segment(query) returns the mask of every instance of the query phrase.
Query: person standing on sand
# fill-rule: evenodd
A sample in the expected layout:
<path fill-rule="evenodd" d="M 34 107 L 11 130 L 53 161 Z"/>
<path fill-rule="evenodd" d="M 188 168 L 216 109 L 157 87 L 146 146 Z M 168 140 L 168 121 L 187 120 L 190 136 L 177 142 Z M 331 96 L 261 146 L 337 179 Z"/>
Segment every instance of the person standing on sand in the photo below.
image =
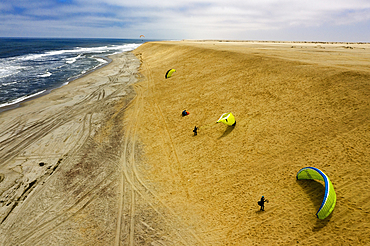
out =
<path fill-rule="evenodd" d="M 260 201 L 258 201 L 258 205 L 261 206 L 261 209 L 259 210 L 264 211 L 264 203 L 269 201 L 263 197 L 265 196 L 262 196 Z"/>
<path fill-rule="evenodd" d="M 197 134 L 197 130 L 200 129 L 195 126 L 193 132 L 194 132 L 194 136 L 198 135 Z"/>

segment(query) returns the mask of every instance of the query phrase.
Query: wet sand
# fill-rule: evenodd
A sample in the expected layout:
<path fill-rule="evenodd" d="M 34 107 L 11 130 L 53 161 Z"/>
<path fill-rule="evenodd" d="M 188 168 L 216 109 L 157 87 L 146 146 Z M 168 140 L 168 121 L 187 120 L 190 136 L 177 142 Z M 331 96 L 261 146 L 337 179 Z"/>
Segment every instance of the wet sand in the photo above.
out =
<path fill-rule="evenodd" d="M 42 97 L 23 103 L 20 107 L 0 114 L 0 245 L 211 245 L 318 245 L 327 242 L 337 245 L 369 245 L 370 220 L 369 183 L 370 127 L 370 44 L 187 41 L 145 43 L 134 51 L 113 56 L 112 63 Z M 321 182 L 296 180 L 296 173 L 305 166 L 317 167 L 330 177 L 337 195 L 337 203 L 333 213 L 323 221 L 315 217 L 323 199 L 324 187 Z M 233 112 L 237 122 L 234 129 L 214 122 L 225 112 Z M 257 202 L 263 194 L 269 201 L 261 212 Z M 165 80 L 164 75 L 169 68 L 177 69 L 172 77 Z M 200 127 L 197 136 L 193 136 L 194 125 Z M 181 117 L 182 110 L 190 111 L 189 115 Z"/>

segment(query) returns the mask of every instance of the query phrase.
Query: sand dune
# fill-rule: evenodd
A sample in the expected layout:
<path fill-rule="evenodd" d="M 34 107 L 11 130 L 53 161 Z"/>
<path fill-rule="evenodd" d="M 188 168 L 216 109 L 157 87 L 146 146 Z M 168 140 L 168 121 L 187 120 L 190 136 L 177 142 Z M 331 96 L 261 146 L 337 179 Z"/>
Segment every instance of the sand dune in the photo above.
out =
<path fill-rule="evenodd" d="M 148 165 L 147 176 L 153 183 L 153 187 L 182 218 L 186 225 L 194 230 L 205 245 L 241 245 L 260 244 L 271 245 L 320 244 L 329 242 L 333 245 L 348 244 L 369 244 L 369 224 L 369 172 L 367 168 L 369 159 L 370 87 L 370 46 L 366 44 L 353 44 L 349 49 L 347 44 L 316 44 L 241 42 L 185 42 L 148 43 L 135 50 L 135 54 L 141 57 L 143 62 L 141 71 L 146 78 L 138 86 L 144 87 L 145 108 L 139 130 L 139 137 L 143 142 Z M 297 170 L 307 166 L 313 166 L 322 170 L 332 179 L 337 195 L 337 204 L 331 216 L 324 220 L 316 219 L 315 214 L 322 202 L 324 187 L 320 182 L 296 181 Z M 235 129 L 227 129 L 226 125 L 213 124 L 224 112 L 233 112 L 237 122 Z M 262 194 L 269 199 L 265 212 L 260 212 L 257 202 Z M 168 68 L 176 68 L 176 73 L 169 79 L 163 79 Z M 193 136 L 194 125 L 201 127 L 197 136 Z M 180 116 L 182 110 L 188 110 L 191 114 L 185 117 Z"/>
<path fill-rule="evenodd" d="M 0 245 L 299 245 L 370 245 L 369 159 L 370 149 L 370 44 L 204 41 L 189 41 L 145 43 L 133 52 L 115 55 L 111 64 L 46 95 L 23 104 L 18 108 L 0 113 Z M 323 199 L 324 185 L 318 181 L 296 181 L 296 173 L 305 166 L 318 167 L 330 177 L 337 195 L 337 203 L 333 213 L 323 221 L 314 217 Z M 214 123 L 225 112 L 232 112 L 238 122 L 234 128 Z M 268 200 L 264 212 L 260 211 L 257 202 L 263 194 Z M 177 69 L 172 77 L 165 80 L 164 75 L 169 68 Z M 193 136 L 194 125 L 200 127 L 197 136 Z M 182 110 L 190 111 L 189 115 L 181 117 Z"/>

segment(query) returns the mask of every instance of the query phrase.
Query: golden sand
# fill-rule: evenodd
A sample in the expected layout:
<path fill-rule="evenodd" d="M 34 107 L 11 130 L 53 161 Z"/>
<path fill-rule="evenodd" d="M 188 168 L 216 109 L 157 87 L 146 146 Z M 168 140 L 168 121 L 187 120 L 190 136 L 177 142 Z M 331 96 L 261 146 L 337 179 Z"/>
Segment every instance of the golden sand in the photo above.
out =
<path fill-rule="evenodd" d="M 183 223 L 198 236 L 199 244 L 210 245 L 293 245 L 297 244 L 314 245 L 329 244 L 336 245 L 369 244 L 370 224 L 369 166 L 370 152 L 370 44 L 267 43 L 253 42 L 182 41 L 170 42 L 146 43 L 133 52 L 142 59 L 141 73 L 146 77 L 139 84 L 143 108 L 140 112 L 139 138 L 143 143 L 147 164 L 146 177 L 163 200 L 181 217 Z M 337 195 L 337 203 L 333 213 L 324 220 L 317 219 L 315 215 L 321 204 L 324 193 L 324 184 L 314 181 L 296 181 L 296 174 L 300 169 L 308 166 L 319 168 L 330 177 Z M 234 129 L 215 123 L 222 114 L 227 112 L 233 112 L 237 123 Z M 259 211 L 258 201 L 263 194 L 269 200 L 263 212 Z M 165 80 L 164 75 L 169 68 L 177 69 L 172 77 Z M 193 136 L 193 126 L 201 127 L 197 136 Z M 191 112 L 188 116 L 180 117 L 183 110 Z"/>

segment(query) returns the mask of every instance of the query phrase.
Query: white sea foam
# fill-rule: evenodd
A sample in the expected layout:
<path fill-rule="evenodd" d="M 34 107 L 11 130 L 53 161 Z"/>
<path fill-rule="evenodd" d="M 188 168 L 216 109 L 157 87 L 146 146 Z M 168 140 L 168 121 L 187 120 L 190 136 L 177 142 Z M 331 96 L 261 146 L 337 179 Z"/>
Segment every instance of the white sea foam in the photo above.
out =
<path fill-rule="evenodd" d="M 77 59 L 81 58 L 82 54 L 79 54 L 78 56 L 70 58 L 67 58 L 66 61 L 67 64 L 72 64 L 76 62 L 77 60 Z"/>
<path fill-rule="evenodd" d="M 5 62 L 0 65 L 0 78 L 3 78 L 11 76 L 16 74 L 20 72 L 21 67 L 19 66 L 15 66 L 7 62 Z"/>
<path fill-rule="evenodd" d="M 53 74 L 48 71 L 44 74 L 38 76 L 40 77 L 44 77 L 42 78 L 49 77 Z"/>
<path fill-rule="evenodd" d="M 21 102 L 28 99 L 36 96 L 41 94 L 45 92 L 47 90 L 43 90 L 43 91 L 38 92 L 34 94 L 30 95 L 23 96 L 21 97 L 6 103 L 0 104 L 0 108 L 3 107 L 13 105 Z"/>
<path fill-rule="evenodd" d="M 103 64 L 108 63 L 108 61 L 104 59 L 100 58 L 94 57 L 100 64 L 99 66 Z"/>
<path fill-rule="evenodd" d="M 0 84 L 0 88 L 2 86 L 5 86 L 15 84 L 19 82 L 10 82 L 8 83 L 4 83 Z"/>
<path fill-rule="evenodd" d="M 65 54 L 82 53 L 101 53 L 108 52 L 113 50 L 117 50 L 116 54 L 117 53 L 120 53 L 125 51 L 129 51 L 133 50 L 141 45 L 142 44 L 123 44 L 125 45 L 105 46 L 100 47 L 84 48 L 80 48 L 65 50 L 59 50 L 46 52 L 42 54 L 34 54 L 18 57 L 19 60 L 27 61 L 28 60 L 36 60 L 44 57 L 61 55 Z"/>
<path fill-rule="evenodd" d="M 81 74 L 84 74 L 90 71 L 94 70 L 98 68 L 104 64 L 108 63 L 108 61 L 104 59 L 100 58 L 94 57 L 99 63 L 99 64 L 88 70 L 84 70 Z"/>

